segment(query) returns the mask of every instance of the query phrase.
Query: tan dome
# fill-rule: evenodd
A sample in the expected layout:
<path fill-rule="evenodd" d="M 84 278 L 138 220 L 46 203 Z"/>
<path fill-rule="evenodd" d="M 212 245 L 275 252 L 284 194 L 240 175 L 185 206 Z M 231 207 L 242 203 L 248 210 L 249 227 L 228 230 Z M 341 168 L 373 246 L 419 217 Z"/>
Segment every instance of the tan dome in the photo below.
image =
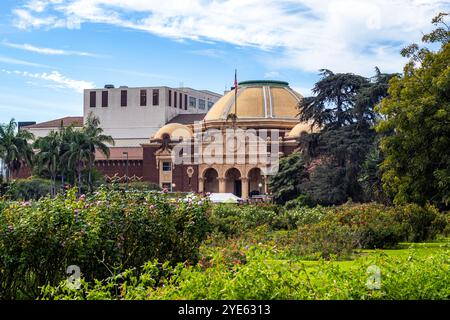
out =
<path fill-rule="evenodd" d="M 301 122 L 303 123 L 299 123 L 292 128 L 292 129 L 288 134 L 287 136 L 291 138 L 298 138 L 304 132 L 309 133 L 313 133 L 318 132 L 321 130 L 315 126 L 311 128 L 311 122 Z"/>
<path fill-rule="evenodd" d="M 162 127 L 153 135 L 153 139 L 163 139 L 165 134 L 166 135 L 170 136 L 171 140 L 180 140 L 181 138 L 186 139 L 190 139 L 193 135 L 193 133 L 191 129 L 185 125 L 177 123 L 169 123 L 171 124 L 167 124 Z"/>
<path fill-rule="evenodd" d="M 247 81 L 238 83 L 237 102 L 237 106 L 235 109 L 235 96 L 234 89 L 217 101 L 204 118 L 205 122 L 212 121 L 221 121 L 226 120 L 229 114 L 237 113 L 238 120 L 264 120 L 279 119 L 294 120 L 298 121 L 298 111 L 297 106 L 302 96 L 290 88 L 287 82 L 277 81 Z"/>

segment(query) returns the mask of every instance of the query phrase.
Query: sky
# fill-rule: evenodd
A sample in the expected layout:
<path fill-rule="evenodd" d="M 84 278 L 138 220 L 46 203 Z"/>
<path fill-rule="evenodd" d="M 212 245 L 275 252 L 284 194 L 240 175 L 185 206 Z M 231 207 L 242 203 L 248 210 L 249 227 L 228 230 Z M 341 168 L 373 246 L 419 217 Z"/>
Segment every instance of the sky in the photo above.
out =
<path fill-rule="evenodd" d="M 369 77 L 373 75 L 376 65 L 384 72 L 401 72 L 405 61 L 399 54 L 402 47 L 414 42 L 419 43 L 422 34 L 432 30 L 431 19 L 440 11 L 450 11 L 450 2 L 439 0 L 299 0 L 79 0 L 0 0 L 0 123 L 8 122 L 12 117 L 19 121 L 45 121 L 67 116 L 82 115 L 82 90 L 89 88 L 100 88 L 107 84 L 134 86 L 184 86 L 221 93 L 233 85 L 235 68 L 239 81 L 261 79 L 281 80 L 289 82 L 291 87 L 307 97 L 318 78 L 319 69 L 327 68 L 335 72 L 350 72 Z"/>

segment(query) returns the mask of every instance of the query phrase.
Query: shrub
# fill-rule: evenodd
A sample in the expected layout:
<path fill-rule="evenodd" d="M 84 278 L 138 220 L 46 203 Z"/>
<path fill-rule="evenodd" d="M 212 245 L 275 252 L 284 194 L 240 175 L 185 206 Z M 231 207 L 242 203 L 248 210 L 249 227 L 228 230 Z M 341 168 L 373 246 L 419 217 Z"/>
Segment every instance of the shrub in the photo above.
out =
<path fill-rule="evenodd" d="M 209 219 L 215 231 L 222 233 L 228 236 L 240 234 L 249 229 L 263 225 L 267 225 L 271 226 L 277 214 L 276 210 L 278 210 L 276 206 L 270 205 L 250 205 L 240 206 L 233 204 L 217 204 L 219 205 L 214 205 Z"/>
<path fill-rule="evenodd" d="M 118 270 L 141 266 L 146 262 L 155 259 L 172 263 L 187 261 L 195 262 L 198 258 L 198 248 L 210 229 L 206 214 L 209 207 L 207 200 L 193 196 L 185 199 L 173 202 L 168 201 L 165 194 L 154 193 L 110 191 L 100 190 L 92 195 L 77 197 L 74 189 L 70 190 L 66 196 L 59 196 L 54 199 L 44 198 L 35 202 L 8 202 L 0 213 L 0 298 L 26 298 L 35 297 L 38 293 L 38 287 L 47 284 L 55 284 L 65 277 L 65 269 L 70 265 L 78 265 L 86 280 L 102 279 L 112 275 Z"/>
<path fill-rule="evenodd" d="M 404 240 L 414 242 L 419 242 L 434 239 L 438 234 L 443 233 L 448 223 L 448 220 L 445 214 L 440 213 L 436 207 L 428 204 L 422 207 L 416 204 L 405 204 L 407 205 L 397 206 L 393 209 L 393 213 L 397 221 L 403 225 Z"/>
<path fill-rule="evenodd" d="M 351 229 L 348 225 L 341 225 L 325 221 L 309 225 L 301 226 L 298 230 L 297 240 L 293 250 L 294 253 L 301 256 L 306 259 L 312 259 L 323 258 L 328 260 L 334 256 L 340 259 L 345 258 L 349 258 L 356 246 L 356 242 Z"/>
<path fill-rule="evenodd" d="M 50 180 L 39 178 L 31 178 L 27 179 L 19 179 L 12 181 L 9 185 L 7 189 L 6 196 L 14 200 L 36 200 L 42 197 L 49 195 L 51 192 L 51 184 Z"/>
<path fill-rule="evenodd" d="M 300 299 L 304 300 L 333 299 L 365 300 L 370 299 L 448 299 L 450 294 L 448 264 L 449 251 L 432 255 L 427 259 L 418 259 L 413 250 L 409 256 L 401 257 L 389 257 L 383 254 L 377 254 L 358 259 L 351 268 L 343 268 L 335 261 L 320 261 L 314 265 L 287 261 L 271 262 L 269 252 L 252 247 L 247 252 L 247 262 L 243 264 L 235 264 L 232 269 L 228 267 L 228 261 L 220 254 L 214 257 L 206 268 L 201 265 L 190 266 L 149 263 L 139 270 L 127 270 L 117 276 L 93 283 L 83 282 L 80 290 L 71 289 L 63 283 L 55 287 L 46 286 L 43 291 L 43 299 L 134 299 L 138 300 L 169 299 L 187 299 L 198 300 L 209 299 L 220 300 L 251 299 L 260 300 L 283 299 L 287 300 Z M 381 287 L 377 290 L 367 287 L 368 275 L 367 268 L 374 265 L 381 269 Z"/>

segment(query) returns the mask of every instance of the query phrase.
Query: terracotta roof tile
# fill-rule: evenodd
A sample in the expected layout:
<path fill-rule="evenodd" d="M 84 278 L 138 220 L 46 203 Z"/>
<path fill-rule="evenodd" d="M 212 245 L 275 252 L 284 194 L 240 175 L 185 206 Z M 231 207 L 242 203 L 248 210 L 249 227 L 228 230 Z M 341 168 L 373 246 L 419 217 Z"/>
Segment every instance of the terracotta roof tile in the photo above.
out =
<path fill-rule="evenodd" d="M 188 124 L 194 124 L 194 122 L 203 120 L 206 114 L 202 114 L 204 113 L 200 114 L 180 114 L 171 119 L 167 124 L 171 123 Z"/>
<path fill-rule="evenodd" d="M 27 129 L 36 128 L 51 128 L 60 127 L 62 121 L 63 126 L 66 127 L 72 124 L 76 127 L 80 127 L 83 126 L 83 117 L 79 117 L 78 116 L 74 117 L 66 117 L 49 121 L 22 127 Z"/>

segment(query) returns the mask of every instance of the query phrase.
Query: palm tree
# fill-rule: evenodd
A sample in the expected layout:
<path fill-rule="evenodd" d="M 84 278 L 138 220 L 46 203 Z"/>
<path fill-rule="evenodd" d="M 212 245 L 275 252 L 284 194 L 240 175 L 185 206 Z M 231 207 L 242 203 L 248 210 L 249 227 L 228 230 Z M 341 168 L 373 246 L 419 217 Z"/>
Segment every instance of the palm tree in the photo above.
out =
<path fill-rule="evenodd" d="M 110 154 L 110 150 L 107 144 L 113 145 L 115 144 L 114 140 L 111 136 L 103 134 L 103 130 L 100 126 L 99 118 L 95 117 L 91 111 L 88 116 L 86 123 L 83 130 L 86 135 L 86 143 L 91 153 L 88 159 L 88 182 L 90 191 L 92 191 L 92 170 L 94 166 L 95 158 L 95 151 L 98 150 L 102 153 L 109 158 Z"/>
<path fill-rule="evenodd" d="M 6 170 L 5 174 L 7 183 L 8 181 L 9 183 L 12 173 L 16 172 L 25 164 L 31 165 L 33 157 L 33 150 L 29 142 L 35 138 L 29 131 L 23 130 L 17 130 L 17 124 L 13 118 L 8 124 L 0 125 L 0 156 L 4 165 Z"/>
<path fill-rule="evenodd" d="M 53 198 L 56 194 L 56 180 L 60 167 L 61 161 L 60 161 L 62 141 L 61 137 L 60 132 L 51 131 L 46 137 L 42 137 L 38 138 L 34 144 L 35 148 L 39 149 L 35 159 L 35 164 L 42 168 L 45 168 L 48 172 L 50 176 L 51 180 L 51 194 Z"/>
<path fill-rule="evenodd" d="M 87 136 L 84 131 L 76 130 L 72 130 L 68 136 L 67 144 L 65 147 L 65 151 L 63 155 L 62 160 L 67 162 L 69 173 L 71 169 L 75 171 L 76 181 L 78 188 L 78 192 L 81 193 L 82 181 L 82 172 L 86 165 L 90 160 L 92 156 L 92 152 L 89 146 L 89 141 Z"/>

